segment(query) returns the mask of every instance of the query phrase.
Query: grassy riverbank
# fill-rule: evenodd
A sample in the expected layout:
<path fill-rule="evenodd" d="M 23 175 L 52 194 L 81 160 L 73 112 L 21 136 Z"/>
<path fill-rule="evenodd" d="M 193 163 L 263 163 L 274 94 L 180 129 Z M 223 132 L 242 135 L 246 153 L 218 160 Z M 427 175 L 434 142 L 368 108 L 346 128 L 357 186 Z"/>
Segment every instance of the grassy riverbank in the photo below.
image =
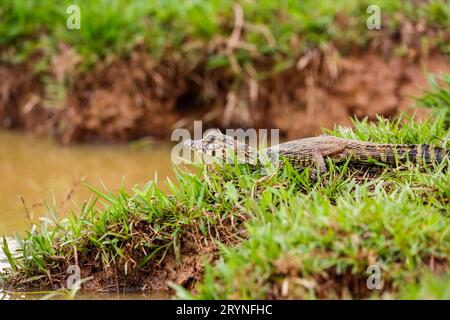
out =
<path fill-rule="evenodd" d="M 68 265 L 80 265 L 82 277 L 94 277 L 83 285 L 86 290 L 109 289 L 166 289 L 166 282 L 173 282 L 190 289 L 200 298 L 311 298 L 422 297 L 449 298 L 450 213 L 450 173 L 446 164 L 425 168 L 411 165 L 395 168 L 386 168 L 380 165 L 368 167 L 329 163 L 330 171 L 317 182 L 310 181 L 307 171 L 298 173 L 289 166 L 273 176 L 263 178 L 259 172 L 251 172 L 246 165 L 203 168 L 198 173 L 178 172 L 176 185 L 167 180 L 172 191 L 170 196 L 161 192 L 154 181 L 130 194 L 122 190 L 114 193 L 104 193 L 94 190 L 97 199 L 85 204 L 81 212 L 61 221 L 51 218 L 36 227 L 20 240 L 21 252 L 17 258 L 10 256 L 12 270 L 2 278 L 7 288 L 60 288 L 66 285 Z M 385 143 L 424 143 L 445 145 L 450 136 L 443 113 L 438 118 L 419 123 L 406 118 L 395 121 L 380 120 L 377 124 L 355 121 L 354 131 L 339 127 L 330 134 L 338 136 Z M 366 285 L 369 265 L 379 265 L 383 290 L 369 290 Z M 94 209 L 94 201 L 104 202 L 104 209 Z M 177 287 L 179 297 L 185 297 L 189 293 Z"/>

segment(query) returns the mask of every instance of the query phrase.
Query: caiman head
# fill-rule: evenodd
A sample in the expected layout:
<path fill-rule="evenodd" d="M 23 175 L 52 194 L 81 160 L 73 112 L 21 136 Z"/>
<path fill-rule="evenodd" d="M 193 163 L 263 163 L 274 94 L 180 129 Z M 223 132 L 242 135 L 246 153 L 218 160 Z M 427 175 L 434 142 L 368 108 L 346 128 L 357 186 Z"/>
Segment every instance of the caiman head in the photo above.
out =
<path fill-rule="evenodd" d="M 208 132 L 203 138 L 204 139 L 194 140 L 188 139 L 184 141 L 184 145 L 198 152 L 212 156 L 219 160 L 228 162 L 229 163 L 233 163 L 236 156 L 238 161 L 249 163 L 255 158 L 251 148 L 246 144 L 239 141 L 230 136 L 222 134 L 220 130 L 216 129 Z"/>

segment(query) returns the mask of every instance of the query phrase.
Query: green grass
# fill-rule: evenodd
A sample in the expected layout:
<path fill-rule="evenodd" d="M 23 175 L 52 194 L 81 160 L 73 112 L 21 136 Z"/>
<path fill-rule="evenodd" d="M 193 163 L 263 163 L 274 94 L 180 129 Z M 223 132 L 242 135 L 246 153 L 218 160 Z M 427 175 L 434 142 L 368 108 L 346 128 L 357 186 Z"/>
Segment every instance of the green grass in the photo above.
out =
<path fill-rule="evenodd" d="M 7 287 L 50 286 L 50 281 L 64 286 L 65 268 L 74 261 L 76 252 L 81 267 L 86 264 L 95 265 L 97 270 L 117 270 L 124 285 L 133 286 L 132 277 L 141 274 L 151 278 L 151 270 L 170 256 L 182 264 L 185 257 L 184 244 L 197 241 L 195 254 L 203 255 L 201 248 L 218 245 L 220 249 L 218 260 L 207 260 L 204 281 L 197 285 L 199 299 L 238 298 L 393 298 L 444 297 L 448 295 L 450 240 L 450 175 L 448 163 L 426 167 L 409 164 L 393 168 L 375 165 L 369 167 L 347 163 L 335 164 L 329 162 L 329 171 L 316 182 L 310 181 L 308 171 L 298 172 L 288 164 L 275 175 L 264 177 L 257 171 L 250 171 L 247 165 L 202 167 L 195 173 L 177 170 L 177 183 L 167 182 L 171 190 L 170 195 L 163 194 L 154 181 L 130 194 L 122 190 L 116 193 L 104 193 L 94 190 L 98 200 L 104 203 L 105 209 L 95 209 L 94 202 L 85 205 L 80 213 L 61 221 L 48 219 L 21 239 L 19 257 L 10 256 L 14 266 L 3 278 Z M 394 121 L 380 119 L 377 123 L 354 120 L 354 130 L 338 127 L 330 133 L 337 136 L 379 142 L 402 143 L 425 143 L 445 145 L 450 137 L 443 112 L 436 117 L 419 123 L 406 116 Z M 379 264 L 384 290 L 367 290 L 366 283 L 368 276 L 367 269 L 372 264 Z M 174 285 L 179 297 L 195 298 L 181 287 Z"/>
<path fill-rule="evenodd" d="M 417 101 L 417 105 L 430 108 L 436 110 L 444 112 L 446 116 L 446 122 L 448 127 L 450 127 L 450 74 L 443 73 L 439 75 L 428 75 L 428 81 L 430 85 L 431 89 L 427 90 Z"/>
<path fill-rule="evenodd" d="M 137 44 L 146 49 L 155 59 L 164 58 L 164 54 L 176 52 L 174 59 L 184 58 L 192 65 L 200 59 L 207 59 L 209 68 L 228 67 L 230 60 L 225 51 L 226 43 L 232 32 L 234 26 L 233 1 L 170 1 L 166 0 L 129 2 L 124 0 L 103 1 L 79 0 L 65 0 L 57 2 L 20 0 L 5 0 L 0 5 L 0 47 L 6 48 L 3 53 L 3 59 L 14 62 L 20 62 L 39 49 L 44 61 L 48 61 L 62 43 L 68 44 L 81 55 L 86 66 L 110 56 L 127 56 Z M 424 21 L 429 28 L 437 28 L 447 33 L 449 29 L 450 13 L 444 0 L 436 0 L 414 4 L 408 1 L 396 0 L 319 1 L 312 0 L 302 1 L 291 0 L 283 1 L 264 0 L 258 2 L 238 1 L 244 12 L 244 25 L 240 42 L 233 54 L 241 66 L 263 62 L 269 57 L 278 70 L 295 62 L 305 50 L 332 42 L 345 48 L 355 45 L 365 47 L 373 38 L 395 35 L 406 18 L 414 22 Z M 367 9 L 368 5 L 379 5 L 383 16 L 383 32 L 371 31 L 366 29 Z M 67 7 L 73 3 L 81 7 L 81 30 L 66 30 Z M 425 33 L 423 41 L 435 41 L 448 51 L 448 42 L 440 37 L 431 37 Z"/>
<path fill-rule="evenodd" d="M 450 300 L 450 275 L 437 276 L 430 274 L 425 274 L 421 279 L 420 283 L 409 284 L 402 288 L 400 295 L 401 299 L 429 299 Z"/>

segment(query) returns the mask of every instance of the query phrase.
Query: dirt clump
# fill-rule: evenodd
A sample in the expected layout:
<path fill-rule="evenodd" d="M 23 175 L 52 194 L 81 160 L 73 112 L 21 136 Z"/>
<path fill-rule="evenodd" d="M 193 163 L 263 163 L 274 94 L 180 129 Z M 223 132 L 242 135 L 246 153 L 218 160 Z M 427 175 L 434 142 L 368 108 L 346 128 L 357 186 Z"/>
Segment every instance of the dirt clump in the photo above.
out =
<path fill-rule="evenodd" d="M 178 284 L 195 294 L 195 285 L 203 279 L 205 261 L 211 263 L 218 259 L 219 249 L 219 243 L 226 245 L 235 245 L 243 240 L 235 235 L 243 230 L 243 223 L 246 218 L 227 217 L 208 231 L 208 235 L 204 235 L 199 229 L 198 221 L 193 221 L 181 231 L 156 229 L 161 221 L 151 222 L 133 215 L 131 224 L 133 228 L 133 236 L 115 238 L 111 235 L 120 233 L 120 224 L 112 224 L 108 226 L 103 241 L 116 243 L 120 250 L 120 254 L 107 255 L 111 247 L 99 247 L 97 242 L 91 242 L 92 235 L 88 232 L 81 236 L 73 246 L 67 246 L 62 239 L 56 238 L 53 244 L 55 251 L 60 249 L 59 254 L 44 254 L 40 257 L 48 269 L 44 272 L 38 268 L 32 271 L 25 268 L 18 272 L 9 274 L 5 279 L 4 287 L 18 291 L 41 290 L 47 289 L 52 290 L 66 289 L 69 285 L 70 268 L 78 265 L 81 278 L 85 280 L 82 284 L 83 291 L 104 291 L 119 292 L 123 291 L 162 292 L 173 293 L 170 283 Z M 166 232 L 179 237 L 176 241 L 161 235 Z"/>

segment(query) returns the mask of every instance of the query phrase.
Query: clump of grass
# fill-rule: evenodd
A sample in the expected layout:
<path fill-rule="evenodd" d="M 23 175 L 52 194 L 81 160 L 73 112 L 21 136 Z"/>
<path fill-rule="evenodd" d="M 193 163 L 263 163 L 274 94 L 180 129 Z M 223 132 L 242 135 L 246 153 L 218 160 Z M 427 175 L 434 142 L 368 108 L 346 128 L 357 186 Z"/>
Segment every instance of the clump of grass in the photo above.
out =
<path fill-rule="evenodd" d="M 430 108 L 434 110 L 441 111 L 446 114 L 446 120 L 447 127 L 450 127 L 450 74 L 443 73 L 440 75 L 428 75 L 428 81 L 432 89 L 425 91 L 424 95 L 417 100 L 417 105 Z"/>
<path fill-rule="evenodd" d="M 166 196 L 152 181 L 142 189 L 135 188 L 132 196 L 122 189 L 116 194 L 93 191 L 106 207 L 102 210 L 95 209 L 94 202 L 85 205 L 80 213 L 62 221 L 46 220 L 20 240 L 20 256 L 11 256 L 14 267 L 4 277 L 7 286 L 43 286 L 64 287 L 65 271 L 69 264 L 79 264 L 83 277 L 117 278 L 118 286 L 130 288 L 142 285 L 143 278 L 156 277 L 158 270 L 171 260 L 182 266 L 191 257 L 208 257 L 212 246 L 214 254 L 207 259 L 203 281 L 199 282 L 204 272 L 194 278 L 199 299 L 233 298 L 330 298 L 401 297 L 406 286 L 420 285 L 425 274 L 448 274 L 450 247 L 449 220 L 450 176 L 447 162 L 433 166 L 405 165 L 391 168 L 377 165 L 365 166 L 348 163 L 336 164 L 329 161 L 329 171 L 316 182 L 310 180 L 308 170 L 297 172 L 288 163 L 274 175 L 265 176 L 243 164 L 202 167 L 195 173 L 177 170 L 177 184 L 167 181 L 172 193 Z M 450 137 L 445 124 L 445 114 L 436 117 L 419 123 L 406 116 L 396 121 L 379 119 L 378 123 L 354 120 L 354 130 L 339 127 L 331 133 L 337 136 L 369 140 L 377 142 L 441 144 L 441 140 Z M 380 267 L 383 290 L 369 290 L 366 284 L 370 275 L 367 270 L 372 265 Z M 180 285 L 193 289 L 188 283 L 166 277 L 163 281 L 170 281 L 180 297 L 194 297 Z M 106 287 L 116 288 L 113 282 L 106 282 Z M 174 270 L 173 264 L 166 265 Z"/>
<path fill-rule="evenodd" d="M 183 255 L 191 255 L 199 259 L 203 253 L 211 257 L 217 242 L 232 244 L 241 238 L 239 233 L 241 224 L 248 216 L 245 212 L 233 210 L 230 200 L 223 201 L 219 204 L 215 201 L 217 194 L 229 195 L 223 183 L 219 183 L 218 178 L 209 176 L 207 180 L 187 172 L 182 173 L 177 170 L 177 183 L 167 182 L 172 194 L 168 196 L 158 188 L 155 181 L 149 183 L 142 189 L 134 188 L 132 196 L 121 188 L 116 194 L 92 189 L 96 199 L 85 204 L 79 214 L 72 213 L 64 220 L 58 221 L 53 214 L 39 225 L 35 225 L 23 238 L 16 236 L 19 246 L 18 257 L 9 252 L 6 239 L 3 246 L 12 268 L 5 278 L 5 287 L 26 288 L 34 287 L 59 289 L 66 287 L 67 270 L 70 265 L 80 266 L 82 276 L 96 275 L 97 287 L 113 289 L 125 287 L 129 289 L 139 289 L 146 284 L 149 289 L 153 284 L 144 282 L 145 275 L 150 275 L 157 269 L 164 269 L 164 263 L 170 257 L 175 263 L 171 269 L 181 265 Z M 244 182 L 233 170 L 228 169 L 228 179 L 236 179 L 237 185 Z M 101 211 L 95 207 L 100 200 L 104 207 Z M 107 280 L 113 276 L 112 282 Z"/>

